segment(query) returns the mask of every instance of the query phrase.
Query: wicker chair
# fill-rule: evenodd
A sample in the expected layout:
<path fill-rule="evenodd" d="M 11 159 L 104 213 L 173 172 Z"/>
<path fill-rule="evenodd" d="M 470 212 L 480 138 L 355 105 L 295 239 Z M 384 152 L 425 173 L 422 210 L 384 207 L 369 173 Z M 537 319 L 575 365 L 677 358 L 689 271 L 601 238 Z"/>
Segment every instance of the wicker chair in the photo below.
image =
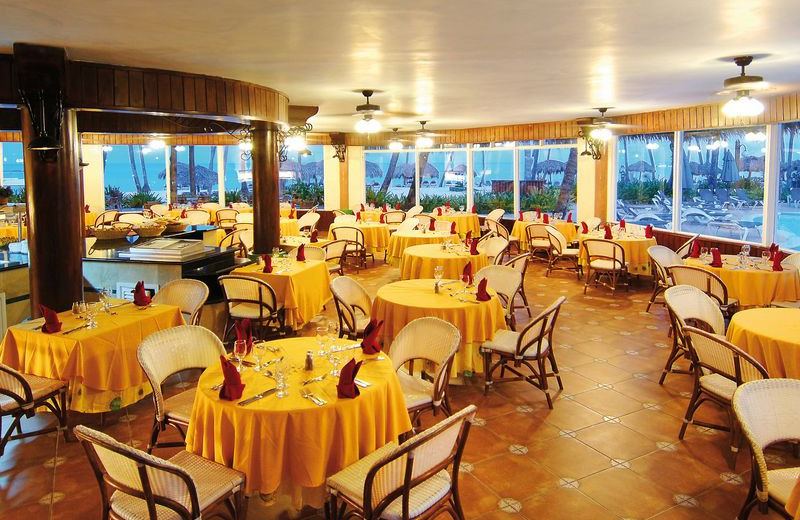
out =
<path fill-rule="evenodd" d="M 124 222 L 132 224 L 139 224 L 148 220 L 142 213 L 138 212 L 126 212 L 124 213 L 118 213 L 116 219 L 116 220 L 120 222 Z"/>
<path fill-rule="evenodd" d="M 215 334 L 206 328 L 193 325 L 184 325 L 156 332 L 146 337 L 139 345 L 137 351 L 137 358 L 153 389 L 152 393 L 155 411 L 155 416 L 150 441 L 147 448 L 149 454 L 155 447 L 177 447 L 185 445 L 185 430 L 188 426 L 195 397 L 196 389 L 192 388 L 166 399 L 163 394 L 162 386 L 169 377 L 191 369 L 205 369 L 219 362 L 219 357 L 226 354 L 223 344 Z M 183 441 L 158 443 L 158 434 L 169 426 L 173 426 L 180 434 Z"/>
<path fill-rule="evenodd" d="M 784 264 L 788 264 L 792 266 L 800 272 L 800 253 L 794 253 L 783 259 L 781 263 Z M 773 301 L 770 305 L 771 307 L 786 308 L 800 308 L 800 301 Z"/>
<path fill-rule="evenodd" d="M 201 209 L 209 211 L 216 211 L 224 208 L 218 203 L 214 202 L 205 202 L 198 205 L 198 208 Z"/>
<path fill-rule="evenodd" d="M 367 267 L 367 258 L 371 256 L 373 265 L 375 261 L 374 255 L 367 250 L 363 231 L 359 228 L 347 226 L 341 226 L 332 229 L 332 234 L 335 240 L 344 240 L 348 243 L 345 248 L 345 258 L 354 258 L 356 262 L 356 267 L 357 271 Z"/>
<path fill-rule="evenodd" d="M 397 374 L 413 424 L 419 426 L 419 416 L 429 410 L 435 415 L 441 410 L 448 416 L 453 413 L 446 395 L 452 366 L 461 338 L 461 332 L 453 325 L 436 317 L 422 317 L 414 320 L 404 326 L 394 339 L 389 354 Z M 414 376 L 414 363 L 417 359 L 435 364 L 435 372 L 429 377 L 422 371 L 419 378 Z"/>
<path fill-rule="evenodd" d="M 523 212 L 522 213 L 522 221 L 529 222 L 534 221 L 535 219 L 535 211 L 525 211 Z"/>
<path fill-rule="evenodd" d="M 536 253 L 543 252 L 547 254 L 547 262 L 549 263 L 551 256 L 551 244 L 549 235 L 546 224 L 536 223 L 532 224 L 529 224 L 525 229 L 528 252 L 532 254 L 532 258 L 537 258 Z"/>
<path fill-rule="evenodd" d="M 727 287 L 719 276 L 703 268 L 684 265 L 674 265 L 667 268 L 667 272 L 674 285 L 691 285 L 701 290 L 709 296 L 716 300 L 724 316 L 729 317 L 733 315 L 738 309 L 738 300 L 729 298 Z"/>
<path fill-rule="evenodd" d="M 239 236 L 245 229 L 234 229 L 225 235 L 218 243 L 218 247 L 222 249 L 227 248 L 232 248 L 237 250 L 236 256 L 239 258 L 245 258 L 246 254 Z"/>
<path fill-rule="evenodd" d="M 752 357 L 720 336 L 687 325 L 681 332 L 686 342 L 694 367 L 695 385 L 679 435 L 679 439 L 683 439 L 688 425 L 693 423 L 705 427 L 731 432 L 730 450 L 732 454 L 729 466 L 734 469 L 739 445 L 735 419 L 731 403 L 736 388 L 744 383 L 769 377 L 765 368 Z M 706 400 L 716 404 L 728 413 L 728 426 L 722 426 L 692 420 L 696 411 Z"/>
<path fill-rule="evenodd" d="M 69 440 L 67 417 L 66 399 L 67 383 L 63 381 L 36 376 L 23 374 L 6 365 L 0 364 L 0 424 L 4 417 L 11 417 L 11 422 L 6 432 L 0 431 L 0 456 L 4 454 L 4 449 L 9 441 L 45 434 L 55 431 L 64 431 L 65 440 Z M 32 418 L 39 407 L 45 407 L 54 414 L 58 421 L 58 426 L 46 427 L 27 432 L 22 432 L 22 418 Z M 12 434 L 16 430 L 18 434 Z"/>
<path fill-rule="evenodd" d="M 429 215 L 420 213 L 414 216 L 418 221 L 418 227 L 428 230 L 430 225 L 431 220 L 435 222 L 436 219 Z"/>
<path fill-rule="evenodd" d="M 517 253 L 521 252 L 519 240 L 516 236 L 511 236 L 507 228 L 499 221 L 494 220 L 487 217 L 485 220 L 485 224 L 490 233 L 494 236 L 505 238 L 509 242 L 508 249 L 510 254 L 512 254 L 512 250 Z"/>
<path fill-rule="evenodd" d="M 342 223 L 345 224 L 351 224 L 356 223 L 357 219 L 356 215 L 350 214 L 341 214 L 334 217 L 333 223 L 338 224 Z"/>
<path fill-rule="evenodd" d="M 523 253 L 512 258 L 503 264 L 502 265 L 511 267 L 520 272 L 522 283 L 520 286 L 519 295 L 523 301 L 523 305 L 514 305 L 512 309 L 512 314 L 516 309 L 525 308 L 530 318 L 532 315 L 527 296 L 525 292 L 524 282 L 530 257 L 530 253 Z"/>
<path fill-rule="evenodd" d="M 170 282 L 161 287 L 153 298 L 153 303 L 160 303 L 177 306 L 179 307 L 186 323 L 190 325 L 199 325 L 202 309 L 209 295 L 209 289 L 207 285 L 201 281 L 189 279 L 178 279 Z"/>
<path fill-rule="evenodd" d="M 797 404 L 800 400 L 800 380 L 792 379 L 765 379 L 746 383 L 737 388 L 732 400 L 733 409 L 741 431 L 750 446 L 752 462 L 751 481 L 748 494 L 737 518 L 741 520 L 747 520 L 753 508 L 757 506 L 762 514 L 767 514 L 770 508 L 784 518 L 791 519 L 796 517 L 786 511 L 787 502 L 800 475 L 800 467 L 795 467 L 769 470 L 764 450 L 777 443 L 789 441 L 800 441 L 800 416 L 796 413 Z"/>
<path fill-rule="evenodd" d="M 596 216 L 591 216 L 593 217 L 589 217 L 586 221 L 588 227 L 590 231 L 598 229 L 601 223 L 602 223 L 602 219 Z"/>
<path fill-rule="evenodd" d="M 579 261 L 579 256 L 580 250 L 577 248 L 569 248 L 566 238 L 557 228 L 549 225 L 545 225 L 545 229 L 548 235 L 550 245 L 548 267 L 546 273 L 548 277 L 553 270 L 563 270 L 574 271 L 579 280 L 583 273 L 583 269 Z M 558 264 L 564 261 L 568 262 L 569 266 L 561 268 Z"/>
<path fill-rule="evenodd" d="M 327 488 L 330 498 L 325 507 L 326 518 L 330 520 L 346 520 L 353 517 L 368 520 L 388 519 L 434 518 L 443 513 L 448 513 L 453 519 L 464 520 L 464 515 L 460 500 L 458 483 L 461 460 L 472 420 L 477 410 L 474 405 L 470 405 L 430 428 L 418 434 L 399 445 L 391 442 L 327 479 Z"/>
<path fill-rule="evenodd" d="M 321 217 L 319 213 L 313 212 L 307 212 L 298 219 L 298 227 L 301 232 L 305 230 L 309 233 L 313 232 L 316 228 Z"/>
<path fill-rule="evenodd" d="M 234 329 L 235 320 L 249 318 L 260 331 L 263 340 L 265 329 L 283 334 L 285 326 L 285 310 L 282 302 L 278 301 L 274 290 L 269 284 L 258 278 L 240 275 L 225 275 L 218 278 L 223 291 L 227 310 L 226 324 L 224 329 L 223 342 Z"/>
<path fill-rule="evenodd" d="M 109 210 L 101 213 L 97 216 L 93 224 L 95 227 L 99 227 L 103 225 L 110 224 L 116 221 L 119 211 L 115 210 Z"/>
<path fill-rule="evenodd" d="M 207 211 L 199 209 L 187 209 L 186 212 L 186 216 L 185 220 L 187 221 L 189 225 L 205 225 L 209 224 L 210 220 L 210 213 Z"/>
<path fill-rule="evenodd" d="M 614 294 L 617 286 L 620 282 L 629 289 L 627 264 L 625 257 L 625 252 L 621 245 L 610 240 L 594 239 L 585 239 L 582 243 L 585 253 L 587 268 L 586 279 L 584 287 L 584 295 L 590 285 L 602 285 L 611 289 Z M 602 281 L 601 277 L 606 277 L 608 281 Z"/>
<path fill-rule="evenodd" d="M 658 245 L 648 247 L 648 255 L 653 266 L 655 276 L 654 279 L 654 289 L 645 311 L 648 312 L 653 304 L 658 303 L 663 303 L 663 301 L 657 301 L 658 296 L 662 294 L 665 290 L 673 285 L 670 277 L 666 269 L 675 265 L 682 265 L 683 261 L 680 256 L 667 247 Z"/>
<path fill-rule="evenodd" d="M 239 214 L 238 210 L 230 208 L 224 208 L 216 210 L 216 223 L 220 228 L 225 229 L 232 229 L 237 222 L 237 215 Z"/>
<path fill-rule="evenodd" d="M 344 275 L 343 267 L 345 250 L 347 243 L 345 240 L 336 240 L 324 244 L 321 247 L 325 253 L 325 257 L 328 267 L 329 274 L 336 273 L 340 275 Z"/>
<path fill-rule="evenodd" d="M 154 204 L 149 207 L 151 212 L 158 216 L 166 216 L 169 211 L 169 205 L 165 204 Z"/>
<path fill-rule="evenodd" d="M 237 224 L 254 224 L 254 214 L 249 212 L 247 213 L 240 213 L 236 215 L 236 220 Z"/>
<path fill-rule="evenodd" d="M 420 205 L 415 205 L 406 212 L 406 218 L 416 217 L 418 215 L 422 213 L 423 209 L 424 208 Z"/>
<path fill-rule="evenodd" d="M 334 300 L 339 320 L 339 336 L 355 339 L 363 336 L 364 330 L 371 318 L 372 301 L 366 290 L 355 280 L 346 276 L 341 276 L 331 280 L 330 287 Z"/>
<path fill-rule="evenodd" d="M 452 226 L 452 222 L 444 220 L 438 220 L 434 222 L 434 231 L 441 233 L 449 233 Z"/>
<path fill-rule="evenodd" d="M 509 327 L 514 331 L 516 322 L 513 310 L 513 302 L 520 290 L 523 282 L 522 273 L 513 267 L 501 265 L 489 265 L 479 270 L 475 275 L 475 282 L 476 286 L 483 278 L 487 279 L 487 286 L 496 292 L 501 303 L 505 310 L 505 318 Z"/>
<path fill-rule="evenodd" d="M 403 232 L 412 231 L 419 226 L 419 220 L 415 217 L 409 217 L 411 218 L 406 218 L 403 222 L 398 225 L 395 232 Z"/>
<path fill-rule="evenodd" d="M 242 253 L 244 257 L 250 256 L 249 255 L 254 246 L 254 231 L 252 227 L 240 229 L 241 233 L 238 235 Z"/>
<path fill-rule="evenodd" d="M 676 254 L 682 259 L 686 258 L 690 253 L 692 247 L 695 240 L 697 240 L 700 234 L 694 234 L 676 250 Z"/>
<path fill-rule="evenodd" d="M 307 260 L 322 261 L 326 261 L 326 252 L 322 247 L 310 245 L 305 245 L 304 250 L 304 255 Z M 297 259 L 296 258 L 299 248 L 295 248 L 289 252 L 289 257 Z"/>
<path fill-rule="evenodd" d="M 724 318 L 716 302 L 696 287 L 686 285 L 669 287 L 664 293 L 665 300 L 673 332 L 673 344 L 658 384 L 663 384 L 668 373 L 691 373 L 685 370 L 673 369 L 673 365 L 682 357 L 692 362 L 692 358 L 681 332 L 688 324 L 719 335 L 724 335 L 725 331 Z"/>
<path fill-rule="evenodd" d="M 487 255 L 493 265 L 502 265 L 506 253 L 509 247 L 509 242 L 504 238 L 494 235 L 487 235 L 487 237 L 479 242 L 477 247 L 478 251 Z"/>
<path fill-rule="evenodd" d="M 398 228 L 400 224 L 406 220 L 406 213 L 402 211 L 398 210 L 391 210 L 384 213 L 384 221 L 387 225 L 390 233 L 395 232 Z"/>
<path fill-rule="evenodd" d="M 553 408 L 547 377 L 556 377 L 559 388 L 563 390 L 563 384 L 560 377 L 554 354 L 552 336 L 560 309 L 566 299 L 562 296 L 535 318 L 520 332 L 498 330 L 492 340 L 483 343 L 480 349 L 484 359 L 485 380 L 484 385 L 484 394 L 488 393 L 489 388 L 497 382 L 524 380 L 543 391 L 546 397 L 549 408 Z M 498 367 L 501 368 L 501 380 L 493 380 L 492 374 Z M 506 370 L 513 373 L 515 377 L 502 379 Z M 530 375 L 521 372 L 523 365 L 530 371 Z M 548 360 L 552 371 L 548 372 L 545 365 Z M 493 356 L 500 358 L 493 363 Z"/>
<path fill-rule="evenodd" d="M 505 210 L 501 208 L 497 208 L 490 211 L 485 218 L 483 223 L 481 227 L 481 232 L 490 232 L 485 219 L 489 219 L 500 223 L 505 213 Z"/>
<path fill-rule="evenodd" d="M 183 450 L 167 460 L 159 458 L 120 442 L 101 432 L 80 425 L 75 428 L 75 433 L 85 449 L 100 488 L 104 518 L 132 520 L 165 519 L 197 519 L 219 515 L 218 506 L 224 505 L 229 517 L 238 519 L 246 517 L 245 474 Z"/>
<path fill-rule="evenodd" d="M 236 209 L 241 212 L 244 210 L 248 210 L 252 209 L 250 205 L 248 203 L 244 202 L 235 202 L 230 204 L 233 209 Z"/>

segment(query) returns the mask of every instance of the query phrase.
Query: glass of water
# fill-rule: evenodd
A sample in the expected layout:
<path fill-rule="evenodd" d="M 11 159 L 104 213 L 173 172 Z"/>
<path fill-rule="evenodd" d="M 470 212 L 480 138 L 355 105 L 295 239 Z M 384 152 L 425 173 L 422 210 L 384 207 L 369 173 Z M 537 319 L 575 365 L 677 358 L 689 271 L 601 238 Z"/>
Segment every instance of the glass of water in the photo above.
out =
<path fill-rule="evenodd" d="M 289 386 L 287 380 L 288 376 L 288 364 L 285 359 L 275 364 L 275 378 L 277 391 L 275 395 L 279 398 L 284 398 L 289 396 L 288 390 Z"/>
<path fill-rule="evenodd" d="M 263 358 L 265 347 L 260 343 L 254 343 L 252 351 L 252 356 L 254 361 L 254 365 L 253 369 L 256 373 L 261 371 L 261 362 Z"/>
<path fill-rule="evenodd" d="M 434 268 L 434 279 L 435 279 L 437 283 L 443 278 L 444 269 L 442 265 L 436 265 Z"/>
<path fill-rule="evenodd" d="M 316 339 L 318 343 L 319 347 L 318 356 L 322 357 L 326 355 L 326 346 L 329 340 L 329 329 L 327 325 L 322 325 L 316 328 Z"/>
<path fill-rule="evenodd" d="M 706 260 L 708 256 L 709 252 L 709 248 L 707 247 L 701 247 L 701 256 L 703 260 Z"/>
<path fill-rule="evenodd" d="M 749 244 L 744 244 L 741 248 L 741 252 L 744 256 L 748 256 L 750 255 L 751 247 Z"/>
<path fill-rule="evenodd" d="M 769 258 L 770 254 L 768 250 L 763 250 L 761 254 L 761 257 L 763 262 L 765 266 L 768 265 Z"/>

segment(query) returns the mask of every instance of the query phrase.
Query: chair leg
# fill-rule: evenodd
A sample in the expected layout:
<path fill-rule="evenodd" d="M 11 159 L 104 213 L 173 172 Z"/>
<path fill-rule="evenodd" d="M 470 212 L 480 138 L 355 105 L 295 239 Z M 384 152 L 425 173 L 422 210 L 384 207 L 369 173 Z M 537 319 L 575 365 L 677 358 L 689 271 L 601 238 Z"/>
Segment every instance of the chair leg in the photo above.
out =
<path fill-rule="evenodd" d="M 158 437 L 161 429 L 161 425 L 158 420 L 154 419 L 153 428 L 151 434 L 151 438 L 147 448 L 147 454 L 151 454 L 155 446 L 156 446 Z"/>
<path fill-rule="evenodd" d="M 560 375 L 552 348 L 551 349 L 548 358 L 550 361 L 553 371 L 553 373 L 556 377 L 557 382 L 560 390 L 563 390 L 563 384 Z"/>
<path fill-rule="evenodd" d="M 649 311 L 651 307 L 655 302 L 658 295 L 660 294 L 661 290 L 661 286 L 660 286 L 657 281 L 653 292 L 646 308 L 646 312 L 650 312 Z"/>
<path fill-rule="evenodd" d="M 683 440 L 688 425 L 692 422 L 693 416 L 696 410 L 703 401 L 700 398 L 701 392 L 698 386 L 694 391 L 691 399 L 688 406 L 683 423 L 680 430 L 678 438 L 681 440 Z"/>
<path fill-rule="evenodd" d="M 529 317 L 532 317 L 532 315 L 528 301 L 528 300 L 523 287 L 521 291 L 520 292 L 521 296 Z"/>
<path fill-rule="evenodd" d="M 484 388 L 484 395 L 488 395 L 488 391 L 492 384 L 491 373 L 492 368 L 491 365 L 491 353 L 484 353 L 484 369 L 485 373 Z"/>

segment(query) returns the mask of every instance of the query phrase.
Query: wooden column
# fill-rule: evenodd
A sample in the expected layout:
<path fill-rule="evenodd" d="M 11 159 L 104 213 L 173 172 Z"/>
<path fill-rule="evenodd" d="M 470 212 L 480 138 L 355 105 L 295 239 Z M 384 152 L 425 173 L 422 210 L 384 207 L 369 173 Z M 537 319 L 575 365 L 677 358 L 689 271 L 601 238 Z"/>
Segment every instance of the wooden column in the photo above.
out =
<path fill-rule="evenodd" d="M 280 228 L 278 160 L 277 130 L 275 126 L 265 122 L 255 121 L 252 125 L 252 158 L 254 233 L 254 245 L 253 252 L 259 254 L 269 253 L 273 247 L 279 247 Z"/>

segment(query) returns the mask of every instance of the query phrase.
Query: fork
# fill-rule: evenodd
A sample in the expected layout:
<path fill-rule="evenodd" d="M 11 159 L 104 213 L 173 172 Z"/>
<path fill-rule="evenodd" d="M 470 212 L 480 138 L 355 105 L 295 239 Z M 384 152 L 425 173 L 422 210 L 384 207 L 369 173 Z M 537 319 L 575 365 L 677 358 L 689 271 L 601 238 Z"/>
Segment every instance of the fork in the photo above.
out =
<path fill-rule="evenodd" d="M 322 381 L 326 378 L 328 374 L 326 373 L 320 376 L 309 379 L 303 382 L 303 386 L 313 383 Z"/>
<path fill-rule="evenodd" d="M 301 389 L 300 391 L 300 395 L 304 398 L 309 400 L 315 404 L 319 406 L 323 405 L 311 392 L 306 389 Z"/>

